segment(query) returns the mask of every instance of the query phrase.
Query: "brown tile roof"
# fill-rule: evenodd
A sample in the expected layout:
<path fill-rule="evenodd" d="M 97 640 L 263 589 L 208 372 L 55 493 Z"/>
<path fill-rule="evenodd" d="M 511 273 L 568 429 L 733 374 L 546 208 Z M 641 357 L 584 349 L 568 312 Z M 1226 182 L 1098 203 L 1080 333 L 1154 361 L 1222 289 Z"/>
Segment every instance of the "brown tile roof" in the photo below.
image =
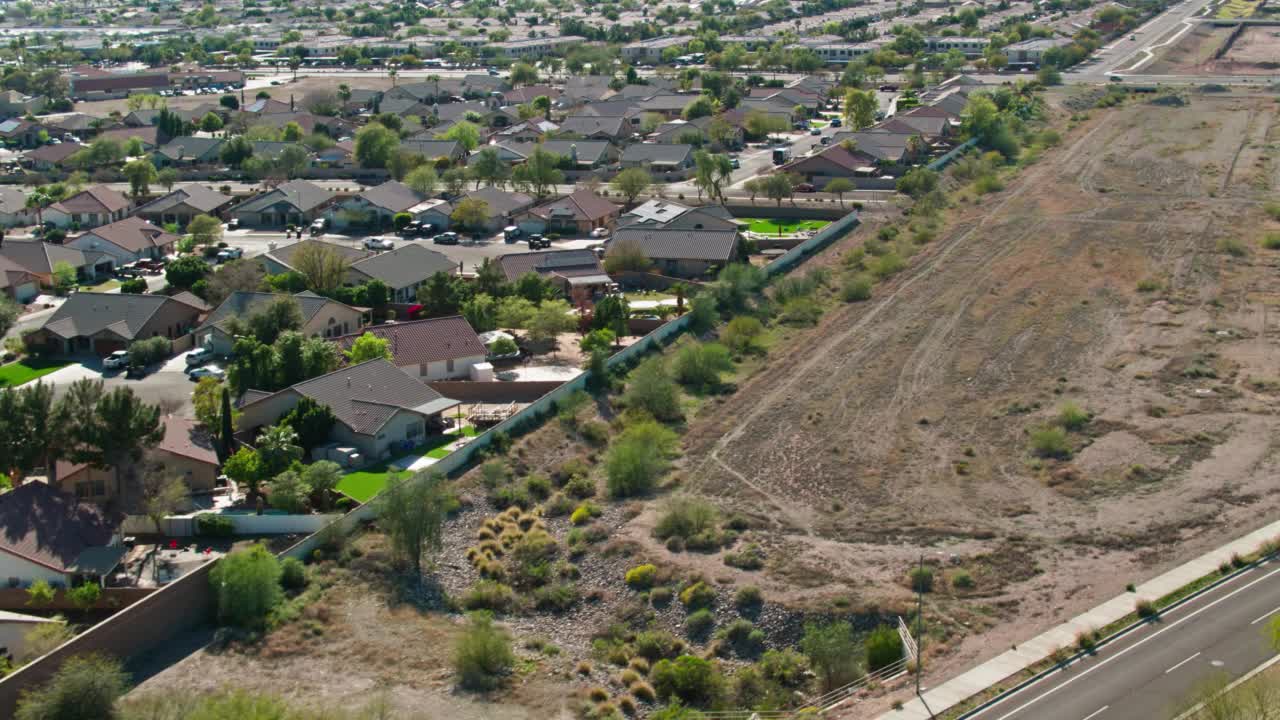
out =
<path fill-rule="evenodd" d="M 212 440 L 207 432 L 198 426 L 194 420 L 169 415 L 165 419 L 165 435 L 157 449 L 194 460 L 216 466 L 219 462 Z"/>
<path fill-rule="evenodd" d="M 93 506 L 78 504 L 75 498 L 41 482 L 28 482 L 0 496 L 0 550 L 63 573 L 73 567 L 78 557 L 88 548 L 104 546 L 109 543 L 114 533 L 112 523 Z"/>
<path fill-rule="evenodd" d="M 586 189 L 580 189 L 565 197 L 533 208 L 529 212 L 539 217 L 546 219 L 568 215 L 578 218 L 594 221 L 601 220 L 619 212 L 619 207 Z"/>
<path fill-rule="evenodd" d="M 113 213 L 130 207 L 130 201 L 122 194 L 104 186 L 99 185 L 84 190 L 51 206 L 68 213 L 94 213 L 109 212 Z"/>
<path fill-rule="evenodd" d="M 509 254 L 498 257 L 496 261 L 499 267 L 509 281 L 514 281 L 528 272 L 535 272 L 541 275 L 558 275 L 564 277 L 572 277 L 604 274 L 604 270 L 595 252 L 585 250 L 560 250 Z"/>
<path fill-rule="evenodd" d="M 100 238 L 120 247 L 135 253 L 148 248 L 157 247 L 164 247 L 175 243 L 180 239 L 178 235 L 171 234 L 141 218 L 134 216 L 91 230 L 84 234 Z"/>
<path fill-rule="evenodd" d="M 361 333 L 342 336 L 333 340 L 341 349 L 348 350 L 365 332 L 387 340 L 397 366 L 416 365 L 486 355 L 486 350 L 467 320 L 461 315 L 389 324 L 367 328 Z"/>

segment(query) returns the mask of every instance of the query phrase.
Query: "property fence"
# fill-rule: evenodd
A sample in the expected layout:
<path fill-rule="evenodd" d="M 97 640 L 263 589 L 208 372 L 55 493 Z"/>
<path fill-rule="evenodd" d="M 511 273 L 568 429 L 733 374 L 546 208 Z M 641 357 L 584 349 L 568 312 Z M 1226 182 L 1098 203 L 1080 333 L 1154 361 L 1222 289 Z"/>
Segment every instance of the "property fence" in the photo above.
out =
<path fill-rule="evenodd" d="M 339 514 L 290 514 L 266 513 L 262 515 L 234 513 L 218 513 L 222 517 L 231 521 L 234 535 L 310 534 L 318 531 L 338 518 Z M 203 512 L 162 518 L 163 527 L 158 530 L 152 520 L 144 516 L 127 516 L 122 526 L 122 532 L 134 534 L 149 534 L 158 533 L 168 537 L 190 537 L 198 534 L 198 518 Z"/>
<path fill-rule="evenodd" d="M 927 166 L 930 170 L 940 171 L 969 149 L 977 144 L 977 138 L 970 138 L 943 155 L 930 162 Z"/>
<path fill-rule="evenodd" d="M 123 587 L 103 589 L 100 598 L 91 608 L 98 610 L 115 610 L 129 606 L 158 591 L 154 588 L 143 588 Z M 30 603 L 31 598 L 25 588 L 0 588 L 0 609 L 18 612 L 28 612 L 33 609 Z M 65 588 L 58 588 L 51 602 L 40 604 L 38 611 L 61 611 L 78 610 L 82 608 L 69 599 Z"/>
<path fill-rule="evenodd" d="M 443 396 L 466 403 L 489 403 L 532 402 L 552 391 L 562 383 L 558 381 L 531 381 L 491 382 L 449 381 L 430 381 L 426 384 Z"/>

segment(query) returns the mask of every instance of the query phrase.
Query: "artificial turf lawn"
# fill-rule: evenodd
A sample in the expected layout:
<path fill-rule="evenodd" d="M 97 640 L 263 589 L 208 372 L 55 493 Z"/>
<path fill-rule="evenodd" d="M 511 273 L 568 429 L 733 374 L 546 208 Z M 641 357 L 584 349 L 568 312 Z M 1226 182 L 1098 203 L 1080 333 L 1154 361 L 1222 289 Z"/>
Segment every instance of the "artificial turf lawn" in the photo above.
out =
<path fill-rule="evenodd" d="M 740 218 L 749 223 L 748 229 L 754 232 L 768 234 L 788 234 L 803 230 L 818 230 L 828 225 L 830 221 L 818 220 L 791 220 L 760 218 Z"/>
<path fill-rule="evenodd" d="M 23 362 L 15 362 L 0 366 L 0 387 L 14 387 L 51 373 L 70 364 L 66 362 L 56 362 L 48 363 L 31 360 Z"/>
<path fill-rule="evenodd" d="M 389 472 L 390 460 L 366 469 L 349 473 L 340 480 L 335 489 L 361 503 L 366 503 L 384 489 L 389 479 L 397 477 L 396 473 Z M 447 434 L 433 437 L 430 441 L 396 458 L 425 455 L 436 460 L 442 459 L 452 452 L 446 446 L 459 439 L 459 434 Z M 463 426 L 461 437 L 474 437 L 479 434 L 473 426 Z"/>

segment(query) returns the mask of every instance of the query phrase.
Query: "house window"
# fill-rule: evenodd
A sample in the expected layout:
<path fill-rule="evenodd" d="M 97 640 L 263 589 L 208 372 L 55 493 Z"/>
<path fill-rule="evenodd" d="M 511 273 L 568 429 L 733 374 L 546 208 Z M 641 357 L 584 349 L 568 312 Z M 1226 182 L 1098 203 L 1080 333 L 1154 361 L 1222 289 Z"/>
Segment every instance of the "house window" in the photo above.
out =
<path fill-rule="evenodd" d="M 455 363 L 454 358 L 449 358 L 446 362 L 446 371 L 450 373 L 454 371 Z"/>

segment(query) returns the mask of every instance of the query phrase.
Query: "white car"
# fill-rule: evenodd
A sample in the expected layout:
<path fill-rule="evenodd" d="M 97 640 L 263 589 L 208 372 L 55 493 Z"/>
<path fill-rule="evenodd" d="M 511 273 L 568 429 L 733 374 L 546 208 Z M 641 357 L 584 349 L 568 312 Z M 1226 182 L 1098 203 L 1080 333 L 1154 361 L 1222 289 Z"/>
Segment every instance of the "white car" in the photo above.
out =
<path fill-rule="evenodd" d="M 369 237 L 364 240 L 363 244 L 365 249 L 374 250 L 390 250 L 394 248 L 394 244 L 390 239 L 382 237 Z"/>
<path fill-rule="evenodd" d="M 213 353 L 210 349 L 201 347 L 191 351 L 187 355 L 185 361 L 188 366 L 199 366 L 212 359 Z"/>
<path fill-rule="evenodd" d="M 103 367 L 106 369 L 118 369 L 126 367 L 128 363 L 128 352 L 124 350 L 119 350 L 113 352 L 103 360 Z"/>
<path fill-rule="evenodd" d="M 210 377 L 220 381 L 224 379 L 226 375 L 225 371 L 216 367 L 198 367 L 189 370 L 187 374 L 191 380 L 196 381 L 205 377 Z"/>
<path fill-rule="evenodd" d="M 605 238 L 609 236 L 610 232 L 608 228 L 601 227 L 592 230 L 589 237 L 596 238 Z"/>

